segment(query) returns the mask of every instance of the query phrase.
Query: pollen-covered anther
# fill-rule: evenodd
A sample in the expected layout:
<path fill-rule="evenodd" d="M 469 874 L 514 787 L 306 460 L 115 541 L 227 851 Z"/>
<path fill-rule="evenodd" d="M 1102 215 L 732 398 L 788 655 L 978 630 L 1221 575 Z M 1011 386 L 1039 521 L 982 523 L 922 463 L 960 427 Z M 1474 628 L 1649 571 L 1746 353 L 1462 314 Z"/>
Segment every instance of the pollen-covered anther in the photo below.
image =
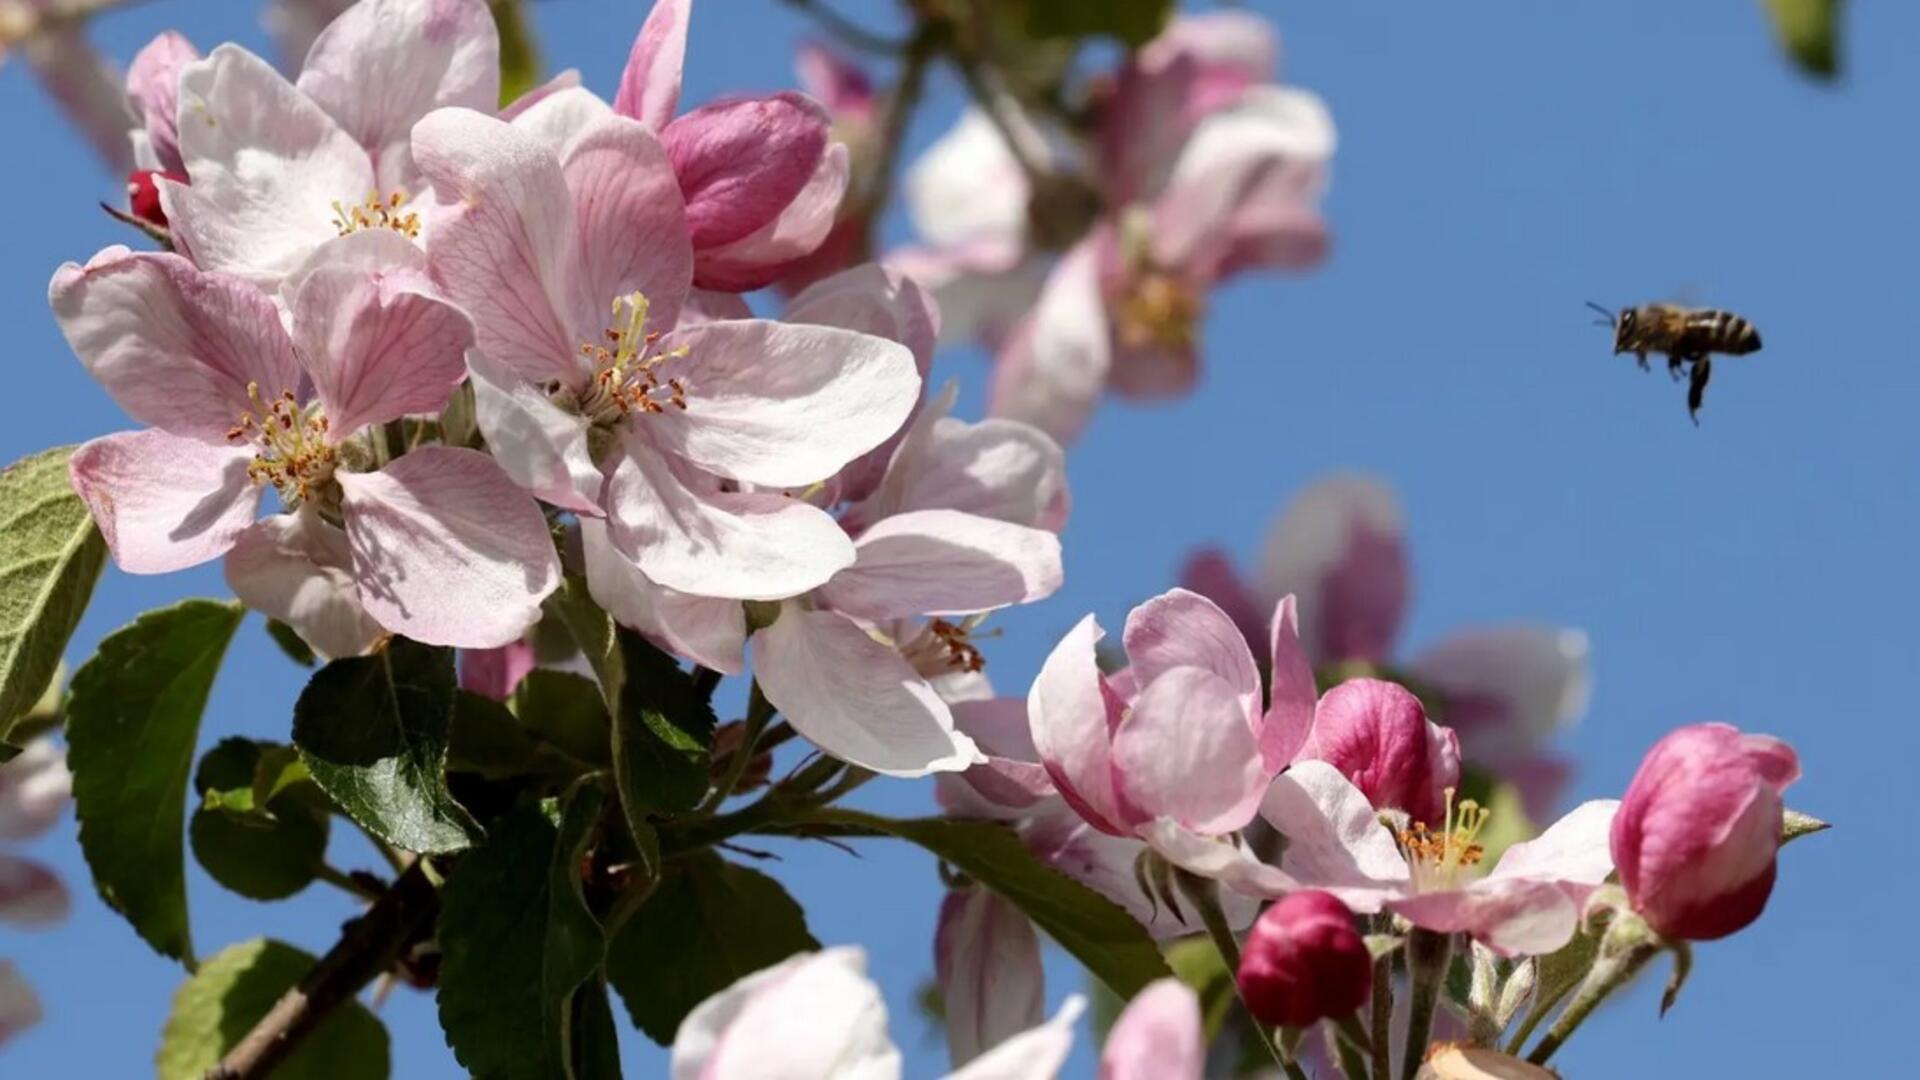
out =
<path fill-rule="evenodd" d="M 1455 790 L 1449 787 L 1446 791 L 1446 818 L 1442 830 L 1434 831 L 1425 822 L 1418 822 L 1396 834 L 1396 839 L 1409 865 L 1417 891 L 1453 887 L 1466 868 L 1479 865 L 1486 851 L 1476 840 L 1491 816 L 1491 811 L 1472 799 L 1454 803 Z"/>
<path fill-rule="evenodd" d="M 1156 270 L 1147 270 L 1135 277 L 1117 306 L 1117 335 L 1123 345 L 1136 349 L 1154 347 L 1177 349 L 1189 347 L 1194 343 L 1196 324 L 1203 311 L 1203 299 L 1199 291 L 1178 278 Z"/>
<path fill-rule="evenodd" d="M 645 330 L 650 305 L 645 295 L 636 291 L 615 301 L 612 311 L 617 324 L 606 331 L 607 345 L 590 342 L 581 344 L 578 352 L 593 364 L 592 378 L 580 404 L 582 414 L 597 423 L 609 424 L 636 414 L 663 413 L 667 408 L 687 409 L 687 387 L 680 377 L 661 377 L 659 368 L 668 361 L 683 359 L 690 354 L 686 345 L 668 351 L 652 351 L 662 334 Z"/>
<path fill-rule="evenodd" d="M 948 661 L 953 670 L 974 673 L 982 671 L 984 667 L 984 657 L 980 650 L 970 642 L 970 629 L 939 619 L 933 619 L 928 628 L 930 632 L 946 650 Z"/>
<path fill-rule="evenodd" d="M 329 438 L 330 424 L 317 402 L 303 407 L 290 390 L 270 399 L 263 397 L 257 383 L 250 383 L 248 390 L 253 409 L 244 413 L 227 433 L 228 441 L 237 444 L 252 443 L 257 449 L 247 471 L 254 485 L 272 485 L 289 505 L 310 499 L 319 487 L 331 480 L 338 463 L 338 451 Z"/>
<path fill-rule="evenodd" d="M 402 210 L 409 198 L 404 191 L 396 190 L 384 195 L 376 189 L 359 204 L 349 206 L 337 201 L 333 202 L 334 222 L 338 235 L 345 236 L 366 229 L 388 229 L 399 233 L 410 239 L 418 239 L 421 229 L 419 213 Z"/>

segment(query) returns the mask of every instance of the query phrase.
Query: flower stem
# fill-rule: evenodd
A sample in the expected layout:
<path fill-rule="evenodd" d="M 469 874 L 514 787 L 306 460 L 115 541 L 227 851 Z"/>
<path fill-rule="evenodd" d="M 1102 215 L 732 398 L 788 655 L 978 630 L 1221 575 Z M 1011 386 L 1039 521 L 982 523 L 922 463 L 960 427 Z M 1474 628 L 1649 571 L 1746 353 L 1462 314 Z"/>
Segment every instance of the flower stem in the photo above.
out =
<path fill-rule="evenodd" d="M 316 867 L 315 877 L 348 893 L 365 900 L 376 900 L 385 892 L 384 887 L 366 881 L 323 862 Z"/>
<path fill-rule="evenodd" d="M 1615 918 L 1600 946 L 1598 957 L 1572 1000 L 1526 1060 L 1543 1066 L 1601 1003 L 1616 990 L 1627 983 L 1663 948 L 1663 944 L 1637 915 L 1623 914 Z"/>
<path fill-rule="evenodd" d="M 1371 1040 L 1356 1014 L 1329 1022 L 1327 1030 L 1328 1039 L 1348 1080 L 1366 1080 L 1373 1075 L 1368 1066 L 1368 1056 L 1371 1051 Z"/>
<path fill-rule="evenodd" d="M 742 737 L 730 755 L 726 772 L 709 795 L 696 810 L 696 814 L 705 815 L 713 813 L 731 796 L 752 760 L 759 752 L 756 745 L 761 735 L 774 716 L 774 711 L 755 681 L 752 687 Z"/>
<path fill-rule="evenodd" d="M 1371 1029 L 1370 1050 L 1374 1076 L 1379 1080 L 1387 1080 L 1391 1075 L 1390 1047 L 1393 1004 L 1393 957 L 1391 953 L 1381 956 L 1375 961 L 1370 1018 Z"/>
<path fill-rule="evenodd" d="M 1271 1029 L 1254 1015 L 1240 992 L 1237 978 L 1241 957 L 1239 945 L 1219 903 L 1217 883 L 1208 879 L 1176 868 L 1173 874 L 1178 890 L 1199 915 L 1234 984 L 1236 996 L 1259 1040 L 1272 1058 L 1292 1080 L 1306 1080 L 1303 1072 L 1282 1053 L 1274 1041 Z"/>
<path fill-rule="evenodd" d="M 1445 978 L 1452 951 L 1452 936 L 1415 927 L 1406 942 L 1410 984 L 1410 1011 L 1402 1060 L 1401 1080 L 1411 1080 L 1417 1074 L 1425 1056 L 1435 1010 Z"/>

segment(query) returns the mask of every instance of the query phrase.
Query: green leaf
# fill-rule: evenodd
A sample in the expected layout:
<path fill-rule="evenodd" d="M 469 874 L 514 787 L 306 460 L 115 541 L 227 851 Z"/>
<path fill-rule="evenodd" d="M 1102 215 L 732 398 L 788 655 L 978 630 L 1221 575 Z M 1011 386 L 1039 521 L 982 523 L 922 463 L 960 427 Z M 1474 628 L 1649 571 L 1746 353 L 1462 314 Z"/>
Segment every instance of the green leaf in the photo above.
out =
<path fill-rule="evenodd" d="M 573 637 L 592 670 L 610 714 L 618 711 L 623 673 L 621 651 L 613 619 L 592 600 L 584 578 L 576 575 L 567 575 L 561 586 L 544 604 L 545 613 L 558 617 Z"/>
<path fill-rule="evenodd" d="M 210 958 L 176 993 L 155 1060 L 160 1080 L 200 1080 L 316 963 L 314 956 L 278 941 L 257 938 L 228 947 Z M 389 1037 L 382 1023 L 357 1001 L 349 1000 L 332 1009 L 272 1073 L 274 1080 L 330 1080 L 337 1077 L 378 1080 L 389 1075 Z"/>
<path fill-rule="evenodd" d="M 1195 992 L 1200 1001 L 1203 1020 L 1204 1043 L 1211 1044 L 1218 1035 L 1231 1015 L 1236 996 L 1233 978 L 1218 950 L 1207 936 L 1199 935 L 1173 942 L 1165 952 L 1166 960 L 1177 978 Z"/>
<path fill-rule="evenodd" d="M 810 820 L 858 827 L 902 838 L 922 846 L 961 872 L 1001 893 L 1120 996 L 1129 999 L 1150 982 L 1170 974 L 1166 961 L 1140 923 L 1106 898 L 1038 861 L 1009 829 L 999 823 L 935 818 L 903 820 L 891 819 L 840 808 L 821 810 Z"/>
<path fill-rule="evenodd" d="M 599 768 L 607 767 L 612 761 L 612 737 L 609 713 L 594 682 L 574 673 L 547 669 L 535 669 L 527 674 L 515 692 L 514 707 L 520 727 L 535 739 L 544 742 L 577 761 Z"/>
<path fill-rule="evenodd" d="M 1838 28 L 1841 0 L 1764 0 L 1780 42 L 1804 73 L 1823 80 L 1831 80 L 1839 72 Z"/>
<path fill-rule="evenodd" d="M 186 896 L 183 833 L 186 795 L 202 711 L 225 650 L 245 611 L 239 604 L 194 599 L 145 614 L 103 640 L 96 655 L 78 670 L 69 689 L 67 736 L 80 843 L 103 901 L 125 916 L 142 938 L 160 953 L 193 964 Z"/>
<path fill-rule="evenodd" d="M 624 1002 L 635 1025 L 657 1043 L 669 1046 L 682 1020 L 697 1004 L 743 977 L 820 945 L 807 928 L 803 911 L 776 880 L 753 870 L 727 862 L 709 850 L 671 861 L 644 906 L 616 932 L 607 956 L 607 976 Z"/>
<path fill-rule="evenodd" d="M 279 620 L 269 619 L 265 625 L 269 635 L 289 659 L 302 667 L 312 669 L 319 659 L 310 645 L 289 625 Z"/>
<path fill-rule="evenodd" d="M 524 807 L 501 819 L 486 842 L 462 858 L 444 890 L 439 938 L 443 952 L 439 996 L 440 1020 L 457 1059 L 475 1076 L 550 1077 L 619 1075 L 606 1069 L 613 1034 L 599 971 L 606 952 L 604 937 L 582 894 L 578 868 L 597 826 L 606 799 L 597 784 L 582 781 L 567 800 L 558 826 L 537 807 Z"/>
<path fill-rule="evenodd" d="M 294 710 L 293 739 L 314 779 L 348 815 L 381 839 L 409 852 L 442 853 L 468 848 L 479 836 L 481 830 L 446 788 L 444 772 L 456 693 L 453 651 L 394 637 L 371 655 L 333 661 L 313 675 Z"/>
<path fill-rule="evenodd" d="M 496 24 L 499 40 L 499 56 L 501 68 L 500 102 L 503 107 L 512 103 L 539 83 L 541 66 L 531 27 L 522 3 L 517 0 L 490 0 L 489 5 Z"/>
<path fill-rule="evenodd" d="M 448 770 L 473 773 L 494 779 L 504 779 L 527 771 L 541 751 L 540 745 L 523 730 L 513 713 L 502 703 L 472 691 L 458 690 L 449 739 Z"/>
<path fill-rule="evenodd" d="M 694 687 L 691 677 L 672 658 L 634 633 L 622 630 L 619 635 L 625 675 L 618 717 L 614 726 L 614 769 L 623 808 L 634 834 L 638 835 L 648 813 L 692 809 L 709 788 L 709 750 L 717 723 L 709 700 Z"/>
<path fill-rule="evenodd" d="M 68 472 L 69 446 L 30 456 L 0 471 L 0 737 L 7 735 L 15 720 L 33 708 L 54 678 L 61 656 L 87 605 L 107 555 L 106 545 L 85 504 L 74 494 Z"/>
<path fill-rule="evenodd" d="M 1118 39 L 1130 47 L 1138 47 L 1155 36 L 1166 24 L 1174 8 L 1173 0 L 1028 0 L 1026 31 L 1035 38 L 1105 36 Z"/>
<path fill-rule="evenodd" d="M 1826 830 L 1832 827 L 1830 823 L 1806 814 L 1787 808 L 1784 812 L 1782 835 L 1780 843 L 1782 847 L 1794 840 Z"/>
<path fill-rule="evenodd" d="M 277 900 L 293 895 L 311 883 L 323 863 L 331 819 L 319 794 L 290 748 L 229 737 L 203 756 L 193 783 L 203 802 L 193 813 L 188 836 L 196 859 L 215 881 L 237 894 L 259 900 Z"/>

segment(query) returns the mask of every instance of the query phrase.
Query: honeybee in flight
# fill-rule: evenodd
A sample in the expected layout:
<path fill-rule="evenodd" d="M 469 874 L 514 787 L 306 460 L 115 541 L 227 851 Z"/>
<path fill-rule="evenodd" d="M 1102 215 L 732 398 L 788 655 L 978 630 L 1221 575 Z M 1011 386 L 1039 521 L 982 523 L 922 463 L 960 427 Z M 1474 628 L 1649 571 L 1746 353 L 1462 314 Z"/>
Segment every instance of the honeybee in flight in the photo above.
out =
<path fill-rule="evenodd" d="M 1711 373 L 1711 354 L 1746 355 L 1762 348 L 1760 335 L 1747 319 L 1723 310 L 1690 308 L 1664 303 L 1651 303 L 1623 309 L 1617 314 L 1589 300 L 1588 305 L 1604 317 L 1601 323 L 1615 329 L 1614 354 L 1634 353 L 1642 370 L 1647 370 L 1649 353 L 1665 353 L 1670 373 L 1677 382 L 1684 365 L 1689 365 L 1689 412 L 1695 423 Z"/>

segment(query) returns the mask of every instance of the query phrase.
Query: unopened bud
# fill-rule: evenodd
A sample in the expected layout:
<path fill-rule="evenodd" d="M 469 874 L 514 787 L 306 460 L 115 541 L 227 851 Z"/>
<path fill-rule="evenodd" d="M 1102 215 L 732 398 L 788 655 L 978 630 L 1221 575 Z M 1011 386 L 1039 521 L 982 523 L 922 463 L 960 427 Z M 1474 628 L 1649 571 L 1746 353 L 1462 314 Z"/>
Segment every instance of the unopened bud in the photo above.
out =
<path fill-rule="evenodd" d="M 1372 987 L 1373 961 L 1347 907 L 1329 892 L 1308 890 L 1288 894 L 1259 917 L 1249 934 L 1237 975 L 1238 988 L 1251 1014 L 1263 1024 L 1301 1029 L 1323 1018 L 1348 1016 L 1368 1000 Z"/>
<path fill-rule="evenodd" d="M 178 174 L 153 170 L 136 170 L 129 175 L 127 187 L 130 214 L 142 221 L 162 229 L 168 228 L 169 223 L 162 206 L 157 182 L 157 178 L 164 178 L 185 184 L 187 177 Z"/>

